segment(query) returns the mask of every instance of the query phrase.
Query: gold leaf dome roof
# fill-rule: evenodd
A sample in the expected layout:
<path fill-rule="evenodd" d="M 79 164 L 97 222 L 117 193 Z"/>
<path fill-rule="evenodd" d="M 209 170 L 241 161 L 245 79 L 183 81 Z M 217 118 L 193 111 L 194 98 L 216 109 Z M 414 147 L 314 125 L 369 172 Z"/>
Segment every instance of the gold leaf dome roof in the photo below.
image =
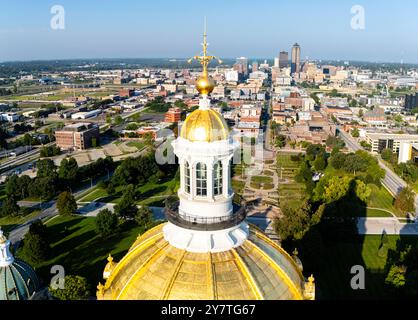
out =
<path fill-rule="evenodd" d="M 97 295 L 98 299 L 111 300 L 158 300 L 162 299 L 177 300 L 243 300 L 267 299 L 272 300 L 284 299 L 286 300 L 303 299 L 310 296 L 305 295 L 307 286 L 300 270 L 292 258 L 279 246 L 269 239 L 255 227 L 251 226 L 249 238 L 240 247 L 219 253 L 194 253 L 179 249 L 169 244 L 164 238 L 162 230 L 165 224 L 161 224 L 139 237 L 126 255 L 115 267 L 104 285 L 99 285 Z"/>
<path fill-rule="evenodd" d="M 229 133 L 228 126 L 223 117 L 216 111 L 212 109 L 197 109 L 190 114 L 186 119 L 181 129 L 180 136 L 183 138 L 193 142 L 211 142 L 223 140 L 227 140 Z"/>

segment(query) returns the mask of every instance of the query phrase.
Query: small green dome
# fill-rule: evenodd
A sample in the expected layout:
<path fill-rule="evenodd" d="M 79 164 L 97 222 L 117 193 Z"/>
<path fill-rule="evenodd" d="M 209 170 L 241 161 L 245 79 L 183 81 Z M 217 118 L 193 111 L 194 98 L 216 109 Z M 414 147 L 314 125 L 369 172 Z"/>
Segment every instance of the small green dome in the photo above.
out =
<path fill-rule="evenodd" d="M 31 266 L 25 262 L 16 258 L 11 265 L 3 267 L 0 267 L 0 300 L 27 300 L 31 298 L 38 291 L 40 286 L 38 278 L 35 272 Z"/>
<path fill-rule="evenodd" d="M 40 288 L 39 280 L 35 272 L 31 266 L 22 260 L 14 258 L 9 249 L 10 245 L 10 241 L 4 236 L 2 231 L 0 228 L 0 300 L 27 300 L 33 298 L 34 294 L 38 292 Z"/>

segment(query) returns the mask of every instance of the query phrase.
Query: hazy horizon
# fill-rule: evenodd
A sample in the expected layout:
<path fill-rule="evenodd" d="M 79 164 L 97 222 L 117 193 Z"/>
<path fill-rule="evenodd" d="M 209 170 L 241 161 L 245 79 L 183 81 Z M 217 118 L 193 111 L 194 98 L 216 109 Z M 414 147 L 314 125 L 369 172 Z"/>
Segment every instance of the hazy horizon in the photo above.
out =
<path fill-rule="evenodd" d="M 229 59 L 241 56 L 251 57 L 250 59 L 271 59 L 283 50 L 290 52 L 293 43 L 298 42 L 302 49 L 302 60 L 308 58 L 312 60 L 353 61 L 418 64 L 418 43 L 410 37 L 412 31 L 418 30 L 418 20 L 414 18 L 418 8 L 418 3 L 413 0 L 404 0 L 399 2 L 363 0 L 356 3 L 346 0 L 337 1 L 317 0 L 283 1 L 261 0 L 256 3 L 244 0 L 212 0 L 209 4 L 186 0 L 179 1 L 155 0 L 151 3 L 131 0 L 88 1 L 74 0 L 39 0 L 35 2 L 28 0 L 19 0 L 5 4 L 0 16 L 0 41 L 5 44 L 0 53 L 0 61 L 5 62 L 47 60 L 118 59 L 157 59 L 182 57 L 186 58 L 199 53 L 203 27 L 203 18 L 207 17 L 209 49 L 212 54 Z M 65 29 L 53 30 L 50 25 L 52 17 L 51 8 L 59 3 L 65 10 Z M 350 9 L 357 3 L 364 8 L 365 29 L 353 30 L 351 22 L 354 15 Z"/>

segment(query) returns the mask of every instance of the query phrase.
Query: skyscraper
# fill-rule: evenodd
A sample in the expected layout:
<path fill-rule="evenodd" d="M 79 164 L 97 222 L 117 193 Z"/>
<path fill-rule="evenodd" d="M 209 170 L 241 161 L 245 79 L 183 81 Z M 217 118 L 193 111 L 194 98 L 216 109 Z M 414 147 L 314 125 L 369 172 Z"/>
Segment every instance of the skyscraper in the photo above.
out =
<path fill-rule="evenodd" d="M 293 47 L 292 48 L 292 54 L 291 73 L 299 73 L 300 71 L 300 61 L 301 49 L 298 43 L 295 43 Z"/>
<path fill-rule="evenodd" d="M 254 72 L 258 71 L 259 67 L 259 65 L 257 61 L 253 61 L 252 66 L 252 72 Z"/>
<path fill-rule="evenodd" d="M 284 51 L 281 51 L 279 55 L 279 67 L 282 68 L 287 68 L 289 64 L 289 56 L 288 52 Z"/>
<path fill-rule="evenodd" d="M 244 57 L 241 57 L 236 59 L 236 63 L 242 66 L 242 71 L 245 76 L 248 75 L 248 59 Z"/>

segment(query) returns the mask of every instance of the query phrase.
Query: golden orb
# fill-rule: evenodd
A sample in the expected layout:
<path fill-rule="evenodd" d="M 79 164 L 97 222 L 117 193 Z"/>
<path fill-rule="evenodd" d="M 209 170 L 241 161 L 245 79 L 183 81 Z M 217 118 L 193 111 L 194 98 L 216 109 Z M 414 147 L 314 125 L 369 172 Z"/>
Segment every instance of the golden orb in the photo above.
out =
<path fill-rule="evenodd" d="M 209 76 L 207 74 L 203 74 L 197 79 L 196 83 L 196 87 L 199 93 L 203 95 L 207 95 L 211 93 L 214 89 L 215 87 L 215 83 L 213 79 Z"/>

